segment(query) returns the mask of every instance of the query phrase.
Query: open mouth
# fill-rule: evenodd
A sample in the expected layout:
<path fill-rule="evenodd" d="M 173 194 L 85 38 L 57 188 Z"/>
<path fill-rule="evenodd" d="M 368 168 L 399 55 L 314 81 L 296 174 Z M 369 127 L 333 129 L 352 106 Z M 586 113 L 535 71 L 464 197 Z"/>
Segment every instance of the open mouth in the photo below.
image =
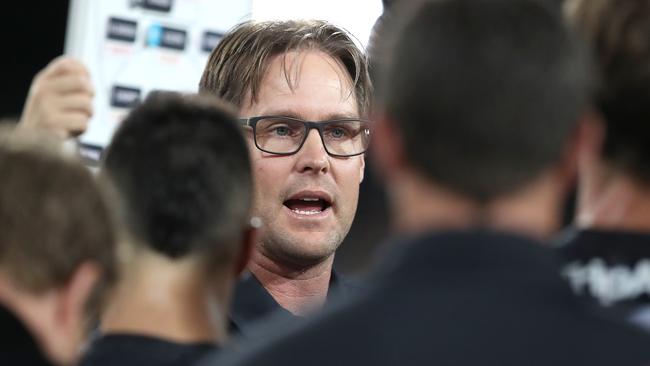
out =
<path fill-rule="evenodd" d="M 325 211 L 331 207 L 331 203 L 328 199 L 324 198 L 316 197 L 300 197 L 298 198 L 293 198 L 286 200 L 283 204 L 293 212 L 300 215 L 316 215 Z"/>

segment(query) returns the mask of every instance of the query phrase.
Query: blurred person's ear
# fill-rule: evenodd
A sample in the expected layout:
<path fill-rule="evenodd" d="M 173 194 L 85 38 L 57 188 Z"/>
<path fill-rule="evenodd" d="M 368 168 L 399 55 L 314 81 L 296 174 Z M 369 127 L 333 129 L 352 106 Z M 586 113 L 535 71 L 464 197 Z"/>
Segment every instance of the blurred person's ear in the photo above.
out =
<path fill-rule="evenodd" d="M 602 152 L 606 135 L 606 129 L 603 116 L 594 110 L 590 110 L 581 117 L 579 124 L 579 135 L 581 140 L 576 143 L 578 186 L 577 211 L 576 223 L 580 225 L 589 225 L 595 214 L 595 207 L 589 207 L 601 201 L 598 196 L 602 194 L 602 185 L 606 180 L 607 173 L 603 171 L 602 158 Z"/>
<path fill-rule="evenodd" d="M 54 314 L 54 321 L 59 334 L 52 342 L 47 352 L 59 363 L 64 365 L 75 364 L 79 354 L 79 349 L 86 335 L 86 305 L 93 291 L 101 276 L 101 270 L 96 264 L 89 262 L 85 262 L 78 267 L 65 285 L 55 291 L 57 296 L 56 307 Z"/>
<path fill-rule="evenodd" d="M 577 163 L 578 173 L 582 175 L 582 171 L 590 172 L 599 161 L 600 161 L 606 133 L 605 123 L 601 114 L 593 110 L 589 110 L 582 115 L 579 121 L 578 128 L 578 135 L 576 143 L 577 149 Z"/>
<path fill-rule="evenodd" d="M 590 109 L 582 113 L 565 147 L 558 171 L 558 179 L 567 192 L 572 188 L 576 186 L 576 181 L 579 175 L 578 183 L 579 187 L 578 206 L 580 206 L 585 194 L 590 194 L 592 184 L 587 181 L 586 177 L 593 176 L 594 169 L 596 169 L 598 160 L 603 146 L 605 135 L 605 127 L 601 115 L 595 111 Z"/>
<path fill-rule="evenodd" d="M 375 122 L 371 154 L 375 168 L 384 182 L 390 182 L 398 171 L 402 170 L 407 163 L 406 153 L 401 132 L 390 118 L 385 114 L 379 112 L 372 118 Z"/>
<path fill-rule="evenodd" d="M 571 135 L 564 152 L 561 162 L 561 174 L 567 186 L 571 186 L 576 180 L 578 173 L 582 173 L 582 169 L 592 169 L 593 165 L 599 158 L 603 146 L 605 135 L 605 127 L 601 115 L 593 110 L 589 110 L 584 112 L 579 118 L 574 131 Z"/>
<path fill-rule="evenodd" d="M 242 237 L 242 241 L 235 263 L 235 275 L 238 277 L 246 270 L 254 249 L 261 235 L 261 231 L 263 230 L 261 221 L 258 217 L 251 218 L 251 225 L 244 230 Z"/>

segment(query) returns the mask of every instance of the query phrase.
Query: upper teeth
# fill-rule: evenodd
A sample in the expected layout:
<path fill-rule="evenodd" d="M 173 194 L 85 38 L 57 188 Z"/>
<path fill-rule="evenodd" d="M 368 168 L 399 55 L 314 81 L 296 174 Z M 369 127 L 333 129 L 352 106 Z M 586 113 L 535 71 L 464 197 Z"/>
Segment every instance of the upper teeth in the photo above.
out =
<path fill-rule="evenodd" d="M 314 202 L 320 200 L 317 198 L 301 198 L 301 200 L 305 201 Z"/>

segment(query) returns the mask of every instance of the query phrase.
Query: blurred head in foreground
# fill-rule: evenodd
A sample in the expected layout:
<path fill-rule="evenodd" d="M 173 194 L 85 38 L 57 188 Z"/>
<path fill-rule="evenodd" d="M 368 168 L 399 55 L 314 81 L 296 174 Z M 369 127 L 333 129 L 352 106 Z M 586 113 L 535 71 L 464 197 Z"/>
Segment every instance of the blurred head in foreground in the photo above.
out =
<path fill-rule="evenodd" d="M 110 283 L 114 276 L 114 233 L 104 198 L 89 171 L 77 161 L 63 155 L 58 145 L 46 139 L 25 133 L 2 130 L 0 134 L 0 169 L 3 178 L 0 187 L 0 306 L 5 308 L 23 324 L 49 359 L 58 364 L 75 363 L 82 340 L 89 325 L 90 315 L 96 313 L 101 297 L 102 284 Z M 19 347 L 6 351 L 18 353 Z M 7 348 L 13 347 L 11 341 L 6 341 Z"/>

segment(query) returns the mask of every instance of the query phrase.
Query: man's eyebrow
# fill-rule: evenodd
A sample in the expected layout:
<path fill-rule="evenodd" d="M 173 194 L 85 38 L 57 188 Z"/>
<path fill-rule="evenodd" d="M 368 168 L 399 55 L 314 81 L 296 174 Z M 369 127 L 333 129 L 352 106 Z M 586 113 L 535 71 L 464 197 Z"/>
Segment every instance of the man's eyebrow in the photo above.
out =
<path fill-rule="evenodd" d="M 358 114 L 351 112 L 348 113 L 344 112 L 342 113 L 333 113 L 327 114 L 323 117 L 318 120 L 321 121 L 334 120 L 341 119 L 356 119 L 360 118 Z M 309 120 L 303 117 L 300 113 L 295 111 L 285 110 L 279 110 L 275 111 L 270 111 L 263 114 L 270 116 L 280 116 L 287 117 L 304 120 Z"/>
<path fill-rule="evenodd" d="M 328 120 L 347 119 L 358 119 L 360 118 L 358 114 L 352 113 L 335 113 L 337 114 L 333 114 L 327 115 L 325 119 L 322 120 Z"/>

